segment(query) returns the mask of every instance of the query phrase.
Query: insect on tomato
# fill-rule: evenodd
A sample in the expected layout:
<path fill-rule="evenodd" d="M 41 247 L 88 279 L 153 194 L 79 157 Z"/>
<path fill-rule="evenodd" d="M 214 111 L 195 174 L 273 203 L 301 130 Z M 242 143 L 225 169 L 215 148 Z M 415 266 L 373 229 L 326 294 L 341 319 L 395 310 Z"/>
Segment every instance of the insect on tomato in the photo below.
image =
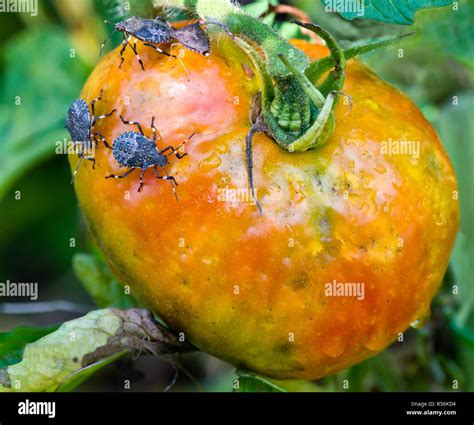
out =
<path fill-rule="evenodd" d="M 245 138 L 251 126 L 249 115 L 251 100 L 260 89 L 250 58 L 225 36 L 214 42 L 208 58 L 187 50 L 181 59 L 189 74 L 176 62 L 150 49 L 141 49 L 148 65 L 144 73 L 130 51 L 120 71 L 118 50 L 101 59 L 80 95 L 89 103 L 104 87 L 103 110 L 117 109 L 116 117 L 96 123 L 106 140 L 114 140 L 128 128 L 117 118 L 119 114 L 137 122 L 150 122 L 153 115 L 164 139 L 158 150 L 168 145 L 178 146 L 191 132 L 197 132 L 183 159 L 171 163 L 168 171 L 179 183 L 179 202 L 175 202 L 170 188 L 147 174 L 143 191 L 137 194 L 138 176 L 111 182 L 103 177 L 120 171 L 110 149 L 97 150 L 96 173 L 88 166 L 80 168 L 75 181 L 76 192 L 91 231 L 120 281 L 132 287 L 131 291 L 197 347 L 238 366 L 279 378 L 318 378 L 361 361 L 381 351 L 416 320 L 428 314 L 430 302 L 440 284 L 458 228 L 459 215 L 454 172 L 434 130 L 410 99 L 377 77 L 364 65 L 351 59 L 347 65 L 344 92 L 353 99 L 352 111 L 341 101 L 335 112 L 336 129 L 324 147 L 296 154 L 282 149 L 264 134 L 256 134 L 253 147 L 254 183 L 264 212 L 261 216 L 248 193 L 245 157 Z M 328 55 L 327 48 L 302 41 L 293 42 L 313 60 Z M 415 151 L 397 151 L 404 141 L 414 141 Z M 78 157 L 70 156 L 72 170 Z M 358 288 L 354 295 L 348 288 Z"/>

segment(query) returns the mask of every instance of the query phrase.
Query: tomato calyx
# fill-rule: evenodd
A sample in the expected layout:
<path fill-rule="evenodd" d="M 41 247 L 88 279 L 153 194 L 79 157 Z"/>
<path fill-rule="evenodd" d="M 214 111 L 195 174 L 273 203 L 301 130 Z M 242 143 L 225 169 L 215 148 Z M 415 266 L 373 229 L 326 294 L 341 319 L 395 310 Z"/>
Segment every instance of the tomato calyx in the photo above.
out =
<path fill-rule="evenodd" d="M 251 57 L 261 82 L 261 112 L 265 126 L 259 120 L 258 131 L 263 130 L 282 148 L 290 152 L 300 152 L 320 146 L 327 142 L 335 127 L 334 111 L 337 105 L 345 79 L 346 52 L 341 49 L 336 41 L 326 30 L 315 24 L 292 21 L 305 31 L 314 33 L 325 41 L 330 53 L 330 60 L 310 62 L 306 54 L 281 36 L 278 32 L 257 18 L 247 14 L 230 0 L 153 0 L 153 6 L 162 8 L 171 7 L 183 9 L 195 15 L 210 28 L 214 27 L 224 32 Z M 366 50 L 362 48 L 350 51 L 353 55 L 365 53 L 379 47 L 376 43 L 371 43 Z M 318 86 L 316 85 L 323 73 L 330 71 L 325 80 Z M 324 72 L 320 66 L 325 64 Z"/>
<path fill-rule="evenodd" d="M 246 138 L 246 156 L 248 179 L 252 195 L 261 215 L 262 209 L 255 195 L 253 181 L 252 138 L 258 131 L 268 135 L 282 148 L 290 152 L 301 152 L 321 146 L 327 142 L 335 129 L 335 110 L 344 85 L 346 60 L 359 54 L 365 53 L 387 45 L 401 38 L 396 37 L 388 41 L 367 44 L 343 52 L 332 35 L 321 27 L 312 23 L 304 23 L 295 20 L 291 21 L 305 30 L 312 32 L 324 41 L 331 55 L 311 64 L 305 53 L 280 36 L 278 32 L 257 18 L 248 15 L 230 0 L 153 0 L 154 7 L 175 7 L 197 14 L 203 24 L 225 32 L 251 59 L 260 81 L 261 91 L 253 104 L 251 115 L 252 126 Z M 322 83 L 317 84 L 325 72 L 329 72 Z"/>

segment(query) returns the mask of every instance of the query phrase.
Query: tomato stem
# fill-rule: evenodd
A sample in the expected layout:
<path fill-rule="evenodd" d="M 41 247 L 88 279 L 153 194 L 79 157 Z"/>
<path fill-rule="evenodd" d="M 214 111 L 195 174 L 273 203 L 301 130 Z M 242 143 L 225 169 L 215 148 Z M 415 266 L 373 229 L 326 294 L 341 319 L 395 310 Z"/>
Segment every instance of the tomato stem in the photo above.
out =
<path fill-rule="evenodd" d="M 260 51 L 264 53 L 265 61 L 257 67 L 258 72 L 270 79 L 273 89 L 263 93 L 262 111 L 270 134 L 281 147 L 288 149 L 290 144 L 302 137 L 317 119 L 318 111 L 325 100 L 321 98 L 317 105 L 312 105 L 308 91 L 302 88 L 301 83 L 305 71 L 309 66 L 309 60 L 305 53 L 293 46 L 273 29 L 258 19 L 245 14 L 243 10 L 228 0 L 155 0 L 153 4 L 158 5 L 183 8 L 195 13 L 208 24 L 216 24 L 235 37 L 234 41 L 241 40 L 246 44 L 246 53 L 253 49 L 258 55 Z M 292 64 L 291 70 L 280 58 L 286 57 Z"/>

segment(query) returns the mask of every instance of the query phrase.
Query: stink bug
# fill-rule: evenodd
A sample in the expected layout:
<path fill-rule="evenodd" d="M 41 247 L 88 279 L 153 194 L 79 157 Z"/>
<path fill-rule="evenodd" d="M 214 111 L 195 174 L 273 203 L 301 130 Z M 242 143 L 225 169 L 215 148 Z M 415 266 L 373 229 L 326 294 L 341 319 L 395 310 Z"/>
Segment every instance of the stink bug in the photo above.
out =
<path fill-rule="evenodd" d="M 66 117 L 65 126 L 70 133 L 71 139 L 74 143 L 79 145 L 79 162 L 73 174 L 72 179 L 73 180 L 78 170 L 81 163 L 84 158 L 92 162 L 93 169 L 95 165 L 95 159 L 92 157 L 85 156 L 87 151 L 91 151 L 93 141 L 97 145 L 100 140 L 107 148 L 109 146 L 106 140 L 100 132 L 94 130 L 97 121 L 112 115 L 116 110 L 115 108 L 109 113 L 95 117 L 95 103 L 101 100 L 103 91 L 101 89 L 99 96 L 91 101 L 90 110 L 86 102 L 82 99 L 76 99 L 69 108 Z"/>
<path fill-rule="evenodd" d="M 158 133 L 154 125 L 154 116 L 151 121 L 151 127 L 153 134 L 152 139 L 147 138 L 144 134 L 141 126 L 138 122 L 132 121 L 126 121 L 121 115 L 120 118 L 124 124 L 137 126 L 139 132 L 131 131 L 122 133 L 113 141 L 113 155 L 116 161 L 122 166 L 131 168 L 121 175 L 110 175 L 105 178 L 124 178 L 137 169 L 141 169 L 142 171 L 139 179 L 140 183 L 137 191 L 140 192 L 143 186 L 143 177 L 147 169 L 153 168 L 156 178 L 169 181 L 176 198 L 178 200 L 175 188 L 178 185 L 174 177 L 169 175 L 165 167 L 169 162 L 167 157 L 173 154 L 179 159 L 183 158 L 188 153 L 180 154 L 179 149 L 193 137 L 195 133 L 190 136 L 178 147 L 169 146 L 160 151 L 156 144 Z M 158 167 L 162 168 L 165 174 L 164 176 L 160 176 L 158 172 Z"/>
<path fill-rule="evenodd" d="M 160 53 L 172 57 L 176 56 L 166 52 L 156 45 L 170 42 L 176 40 L 188 49 L 206 56 L 210 54 L 210 45 L 208 35 L 201 27 L 199 23 L 193 23 L 177 29 L 173 27 L 163 18 L 159 16 L 154 19 L 147 19 L 131 17 L 115 24 L 114 31 L 118 31 L 123 33 L 122 47 L 120 51 L 121 61 L 119 67 L 121 67 L 124 61 L 123 54 L 127 46 L 131 48 L 138 60 L 143 70 L 144 68 L 143 62 L 137 52 L 137 40 L 141 40 L 145 46 L 151 47 Z M 102 53 L 103 48 L 108 38 L 101 44 L 100 55 Z M 133 36 L 135 39 L 132 45 L 130 41 Z"/>

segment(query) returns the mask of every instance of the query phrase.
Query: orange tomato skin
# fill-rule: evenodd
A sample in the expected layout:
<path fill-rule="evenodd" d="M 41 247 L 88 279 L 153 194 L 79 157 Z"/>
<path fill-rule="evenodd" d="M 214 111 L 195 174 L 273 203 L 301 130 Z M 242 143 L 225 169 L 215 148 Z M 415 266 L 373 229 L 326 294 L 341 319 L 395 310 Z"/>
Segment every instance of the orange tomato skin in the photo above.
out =
<path fill-rule="evenodd" d="M 414 321 L 428 315 L 430 303 L 444 274 L 459 223 L 456 181 L 452 167 L 433 128 L 408 98 L 381 80 L 359 62 L 349 61 L 344 91 L 353 98 L 352 110 L 341 100 L 336 113 L 336 129 L 326 146 L 303 153 L 287 153 L 265 135 L 257 135 L 254 144 L 255 186 L 264 211 L 261 218 L 248 193 L 245 160 L 245 136 L 249 128 L 249 107 L 252 96 L 259 90 L 250 60 L 223 37 L 213 41 L 212 54 L 208 59 L 186 50 L 181 62 L 172 60 L 138 44 L 147 71 L 143 71 L 129 50 L 120 70 L 118 48 L 102 59 L 88 80 L 80 96 L 89 102 L 104 88 L 103 101 L 97 103 L 98 115 L 117 107 L 116 115 L 99 122 L 97 127 L 110 143 L 122 132 L 136 129 L 121 123 L 117 115 L 140 122 L 149 137 L 152 115 L 162 137 L 157 146 L 178 145 L 193 132 L 197 133 L 185 148 L 189 155 L 180 160 L 170 156 L 168 171 L 179 182 L 177 203 L 169 184 L 147 172 L 142 192 L 137 194 L 138 170 L 122 180 L 104 179 L 107 174 L 125 172 L 114 160 L 111 152 L 100 145 L 96 152 L 96 170 L 85 160 L 75 179 L 76 193 L 90 229 L 119 279 L 174 329 L 185 333 L 187 340 L 206 351 L 233 364 L 273 377 L 315 379 L 352 365 L 384 349 Z M 328 55 L 324 47 L 300 41 L 294 42 L 313 59 Z M 337 285 L 362 291 L 344 296 L 329 293 Z M 402 140 L 411 142 L 412 154 L 393 152 Z M 77 156 L 70 156 L 71 169 L 76 168 Z"/>

